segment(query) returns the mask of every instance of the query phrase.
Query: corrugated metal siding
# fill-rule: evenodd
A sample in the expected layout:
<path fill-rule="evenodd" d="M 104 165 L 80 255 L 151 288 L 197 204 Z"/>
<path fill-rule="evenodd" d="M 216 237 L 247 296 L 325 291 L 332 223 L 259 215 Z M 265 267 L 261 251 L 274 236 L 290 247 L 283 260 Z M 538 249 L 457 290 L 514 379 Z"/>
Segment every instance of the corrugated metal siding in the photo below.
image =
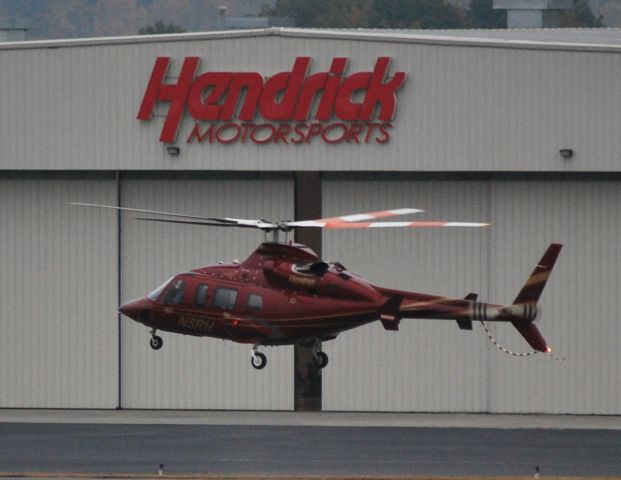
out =
<path fill-rule="evenodd" d="M 259 372 L 250 366 L 250 346 L 212 339 L 161 333 L 165 345 L 157 352 L 149 347 L 149 329 L 124 318 L 122 329 L 122 405 L 126 408 L 227 409 L 293 410 L 293 347 L 268 348 L 264 350 L 268 357 L 268 367 Z M 244 259 L 265 239 L 262 232 L 251 230 L 206 228 L 137 221 L 130 219 L 137 215 L 124 213 L 122 223 L 123 301 L 144 296 L 174 274 L 218 262 Z M 132 180 L 122 182 L 122 202 L 124 206 L 202 215 L 243 218 L 289 219 L 293 217 L 293 182 L 284 180 Z"/>
<path fill-rule="evenodd" d="M 620 355 L 621 329 L 616 314 L 621 308 L 621 214 L 618 206 L 621 202 L 621 187 L 618 182 L 499 182 L 493 184 L 492 220 L 494 224 L 491 269 L 495 280 L 491 285 L 490 297 L 511 302 L 550 241 L 559 241 L 565 244 L 556 268 L 542 296 L 540 317 L 538 323 L 547 340 L 559 355 L 567 357 L 566 362 L 558 363 L 543 357 L 516 359 L 499 354 L 489 366 L 491 381 L 490 411 L 525 412 L 621 414 L 621 360 Z M 526 350 L 509 328 L 499 327 L 494 331 L 504 343 L 521 351 Z"/>
<path fill-rule="evenodd" d="M 336 340 L 324 343 L 324 349 L 330 356 L 330 366 L 323 371 L 323 407 L 327 410 L 387 411 L 485 411 L 487 407 L 486 389 L 488 380 L 485 366 L 489 360 L 486 339 L 477 333 L 463 333 L 453 321 L 436 321 L 402 320 L 399 332 L 386 332 L 379 322 L 343 334 Z M 486 272 L 490 230 L 458 229 L 437 231 L 425 230 L 387 229 L 380 231 L 328 231 L 324 233 L 323 256 L 327 261 L 339 261 L 371 282 L 384 286 L 460 297 L 472 292 L 485 293 L 488 289 Z M 416 215 L 420 219 L 487 221 L 488 191 L 484 182 L 393 182 L 379 181 L 351 182 L 329 181 L 324 183 L 324 212 L 327 216 L 409 206 L 426 209 L 427 213 Z"/>
<path fill-rule="evenodd" d="M 116 195 L 114 181 L 62 180 L 0 180 L 0 331 L 0 407 L 81 408 L 113 408 L 117 405 L 118 331 L 117 317 L 116 230 L 107 225 L 101 212 L 66 206 L 65 201 L 83 201 L 97 203 L 113 203 Z"/>
<path fill-rule="evenodd" d="M 438 411 L 621 414 L 620 330 L 615 315 L 621 306 L 620 218 L 621 189 L 618 182 L 486 181 L 324 181 L 324 215 L 344 214 L 387 207 L 412 206 L 428 209 L 416 219 L 489 220 L 494 226 L 484 230 L 405 231 L 325 231 L 324 258 L 339 261 L 378 285 L 458 296 L 477 291 L 482 301 L 511 302 L 547 246 L 553 240 L 566 245 L 541 301 L 540 329 L 558 354 L 568 358 L 563 364 L 539 355 L 527 359 L 508 357 L 490 344 L 477 324 L 473 333 L 461 332 L 453 322 L 403 320 L 400 332 L 386 332 L 378 322 L 347 333 L 323 345 L 332 360 L 324 372 L 323 403 L 325 410 L 380 411 Z M 115 408 L 118 394 L 117 267 L 116 213 L 67 207 L 68 200 L 115 204 L 116 184 L 108 180 L 28 180 L 0 179 L 0 322 L 0 408 Z M 129 408 L 293 409 L 293 364 L 291 347 L 268 348 L 269 367 L 259 373 L 250 367 L 248 346 L 163 333 L 165 347 L 157 353 L 148 348 L 148 329 L 126 319 L 122 320 L 122 406 Z M 263 239 L 261 233 L 184 227 L 135 221 L 122 214 L 123 300 L 141 296 L 175 273 L 221 260 L 242 259 Z M 292 182 L 283 180 L 150 180 L 123 180 L 122 200 L 128 206 L 223 216 L 292 218 Z M 509 325 L 492 325 L 491 330 L 500 342 L 516 352 L 528 351 L 527 345 Z"/>
<path fill-rule="evenodd" d="M 462 332 L 451 322 L 404 320 L 399 333 L 385 332 L 379 323 L 344 334 L 324 347 L 331 356 L 330 367 L 324 371 L 323 404 L 327 410 L 376 410 L 455 411 L 599 414 L 621 414 L 621 401 L 619 345 L 621 334 L 615 314 L 621 307 L 620 216 L 621 189 L 618 182 L 549 182 L 535 181 L 459 182 L 325 182 L 324 203 L 328 215 L 403 206 L 425 207 L 429 212 L 419 218 L 461 220 L 491 220 L 492 227 L 483 232 L 471 231 L 327 232 L 324 236 L 324 258 L 338 260 L 377 284 L 419 291 L 457 296 L 479 291 L 481 300 L 510 304 L 550 242 L 557 241 L 565 245 L 550 281 L 542 297 L 539 327 L 558 355 L 568 357 L 562 364 L 542 355 L 526 358 L 508 357 L 489 343 L 479 324 L 471 334 Z M 529 347 L 510 325 L 492 325 L 491 330 L 501 343 L 517 352 L 528 352 Z"/>
<path fill-rule="evenodd" d="M 0 49 L 0 104 L 4 107 L 0 125 L 0 140 L 6 153 L 1 168 L 16 169 L 252 170 L 259 168 L 267 170 L 488 171 L 620 171 L 616 152 L 621 151 L 621 137 L 617 133 L 621 118 L 621 53 L 443 45 L 265 36 L 257 38 L 198 39 L 187 41 L 12 50 Z M 311 72 L 327 71 L 334 56 L 350 57 L 348 73 L 372 70 L 378 56 L 392 56 L 391 72 L 404 71 L 409 76 L 398 95 L 398 109 L 390 143 L 383 145 L 372 143 L 327 145 L 318 139 L 304 145 L 263 144 L 200 145 L 185 143 L 194 123 L 187 114 L 178 139 L 184 154 L 171 158 L 158 140 L 164 118 L 141 123 L 136 116 L 157 56 L 172 56 L 171 82 L 178 73 L 185 56 L 201 56 L 201 71 L 257 71 L 268 77 L 278 72 L 291 70 L 296 56 L 309 55 L 313 60 Z M 576 153 L 572 161 L 563 161 L 558 152 L 560 148 L 572 148 Z M 168 109 L 163 103 L 159 109 L 162 114 Z"/>

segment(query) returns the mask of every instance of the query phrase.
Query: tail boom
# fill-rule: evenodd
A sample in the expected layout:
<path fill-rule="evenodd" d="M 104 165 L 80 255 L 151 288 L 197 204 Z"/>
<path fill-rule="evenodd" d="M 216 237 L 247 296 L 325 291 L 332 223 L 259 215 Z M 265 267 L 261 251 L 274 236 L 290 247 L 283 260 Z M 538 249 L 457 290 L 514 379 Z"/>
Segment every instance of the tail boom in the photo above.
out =
<path fill-rule="evenodd" d="M 456 320 L 461 329 L 469 329 L 472 321 L 510 322 L 534 350 L 548 353 L 552 351 L 534 322 L 538 314 L 537 303 L 549 277 L 563 245 L 552 243 L 543 256 L 511 305 L 501 305 L 478 302 L 476 294 L 470 294 L 463 299 L 430 295 L 386 289 L 379 289 L 390 299 L 379 313 L 385 328 L 391 330 L 397 330 L 398 321 L 402 318 L 440 319 Z"/>

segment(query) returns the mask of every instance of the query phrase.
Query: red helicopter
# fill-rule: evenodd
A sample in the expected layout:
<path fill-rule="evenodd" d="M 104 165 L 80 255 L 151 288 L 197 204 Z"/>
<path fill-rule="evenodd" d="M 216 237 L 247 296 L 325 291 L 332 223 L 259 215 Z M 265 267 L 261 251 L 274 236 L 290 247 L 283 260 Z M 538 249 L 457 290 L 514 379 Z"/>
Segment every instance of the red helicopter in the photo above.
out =
<path fill-rule="evenodd" d="M 176 275 L 151 292 L 147 297 L 123 304 L 119 309 L 122 314 L 151 328 L 150 346 L 157 351 L 164 342 L 156 333 L 160 330 L 188 335 L 213 337 L 252 345 L 251 365 L 257 369 L 265 368 L 267 357 L 258 351 L 258 347 L 296 344 L 312 347 L 314 351 L 313 362 L 318 369 L 328 365 L 328 356 L 321 349 L 321 343 L 336 338 L 340 333 L 377 320 L 388 330 L 398 330 L 400 321 L 406 318 L 455 320 L 460 329 L 472 330 L 472 321 L 511 322 L 535 351 L 549 353 L 551 349 L 533 322 L 537 315 L 537 303 L 562 247 L 557 242 L 550 245 L 512 304 L 506 305 L 477 302 L 477 294 L 471 293 L 464 298 L 454 298 L 385 288 L 374 285 L 348 270 L 338 262 L 325 262 L 306 245 L 279 242 L 279 234 L 299 228 L 347 229 L 358 228 L 388 228 L 485 227 L 486 223 L 420 221 L 386 222 L 375 219 L 423 212 L 418 209 L 406 208 L 303 221 L 284 221 L 277 223 L 261 220 L 205 217 L 113 206 L 73 203 L 77 205 L 151 214 L 170 218 L 137 218 L 141 220 L 207 226 L 255 228 L 272 234 L 271 240 L 260 245 L 245 261 L 204 267 Z"/>

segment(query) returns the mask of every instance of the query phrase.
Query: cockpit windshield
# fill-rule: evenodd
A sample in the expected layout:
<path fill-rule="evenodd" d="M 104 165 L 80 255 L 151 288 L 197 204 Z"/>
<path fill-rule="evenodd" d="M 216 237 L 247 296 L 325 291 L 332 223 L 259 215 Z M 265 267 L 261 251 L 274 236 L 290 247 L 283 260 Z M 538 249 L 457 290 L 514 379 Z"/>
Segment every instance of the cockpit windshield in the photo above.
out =
<path fill-rule="evenodd" d="M 148 298 L 153 301 L 156 301 L 164 289 L 170 282 L 174 277 L 171 277 L 163 283 L 150 293 L 149 292 Z"/>

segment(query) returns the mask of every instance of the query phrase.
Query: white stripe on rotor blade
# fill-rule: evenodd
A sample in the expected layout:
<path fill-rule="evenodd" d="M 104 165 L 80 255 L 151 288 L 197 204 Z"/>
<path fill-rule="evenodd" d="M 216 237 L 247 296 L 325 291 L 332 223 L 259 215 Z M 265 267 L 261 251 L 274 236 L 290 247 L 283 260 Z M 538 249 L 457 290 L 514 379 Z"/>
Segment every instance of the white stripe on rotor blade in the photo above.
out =
<path fill-rule="evenodd" d="M 403 227 L 407 227 L 413 225 L 413 222 L 373 222 L 368 225 L 368 228 L 382 228 Z"/>
<path fill-rule="evenodd" d="M 263 222 L 259 222 L 254 226 L 261 229 L 266 228 L 270 229 L 271 228 L 276 228 L 277 226 L 276 224 Z"/>
<path fill-rule="evenodd" d="M 487 223 L 480 223 L 460 222 L 446 222 L 445 227 L 483 227 L 491 225 Z"/>
<path fill-rule="evenodd" d="M 347 222 L 355 222 L 377 218 L 373 215 L 364 213 L 365 214 L 355 214 L 337 217 L 340 220 Z"/>
<path fill-rule="evenodd" d="M 402 208 L 400 209 L 396 209 L 387 211 L 395 215 L 403 215 L 416 213 L 420 213 L 424 212 L 424 210 L 411 208 Z"/>
<path fill-rule="evenodd" d="M 356 222 L 378 218 L 388 217 L 389 216 L 404 215 L 424 212 L 420 209 L 408 208 L 403 208 L 397 209 L 383 211 L 364 213 L 354 214 L 336 217 L 340 220 L 347 222 Z"/>
<path fill-rule="evenodd" d="M 314 220 L 308 220 L 306 221 L 298 221 L 286 222 L 286 225 L 291 226 L 312 227 L 321 227 L 325 226 L 327 222 L 321 222 Z"/>
<path fill-rule="evenodd" d="M 276 225 L 259 220 L 249 219 L 224 218 L 225 221 L 234 222 L 240 225 L 251 226 L 256 226 L 260 228 L 275 227 Z"/>

